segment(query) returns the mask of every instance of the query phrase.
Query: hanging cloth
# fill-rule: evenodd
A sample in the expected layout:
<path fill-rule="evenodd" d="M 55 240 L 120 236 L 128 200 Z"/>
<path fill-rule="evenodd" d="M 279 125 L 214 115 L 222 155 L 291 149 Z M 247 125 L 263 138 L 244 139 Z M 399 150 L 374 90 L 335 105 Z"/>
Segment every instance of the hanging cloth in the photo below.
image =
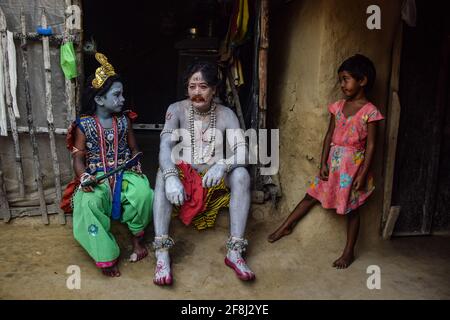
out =
<path fill-rule="evenodd" d="M 7 43 L 8 61 L 9 69 L 10 87 L 10 91 L 12 99 L 12 103 L 14 114 L 16 119 L 20 118 L 19 108 L 17 102 L 17 67 L 16 54 L 16 50 L 13 37 L 13 33 L 7 30 Z"/>

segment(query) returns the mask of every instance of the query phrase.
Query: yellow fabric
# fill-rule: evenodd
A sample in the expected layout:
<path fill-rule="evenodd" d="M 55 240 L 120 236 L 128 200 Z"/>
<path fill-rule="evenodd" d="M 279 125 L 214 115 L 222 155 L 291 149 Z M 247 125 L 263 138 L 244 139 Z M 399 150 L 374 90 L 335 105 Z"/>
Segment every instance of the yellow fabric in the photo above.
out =
<path fill-rule="evenodd" d="M 239 9 L 237 19 L 237 33 L 235 38 L 234 41 L 238 43 L 242 41 L 245 37 L 247 32 L 248 26 L 249 15 L 248 0 L 239 0 Z"/>
<path fill-rule="evenodd" d="M 193 218 L 192 223 L 197 230 L 203 230 L 209 228 L 214 227 L 215 222 L 220 209 L 229 207 L 230 197 L 230 190 L 226 185 L 223 177 L 219 184 L 211 188 L 207 188 L 207 194 L 206 199 L 205 210 L 200 213 L 195 217 Z M 180 207 L 174 206 L 173 212 L 173 216 L 178 216 L 179 211 Z M 179 169 L 179 178 L 183 181 L 184 177 L 183 172 Z M 206 172 L 202 172 L 200 175 L 202 178 Z"/>

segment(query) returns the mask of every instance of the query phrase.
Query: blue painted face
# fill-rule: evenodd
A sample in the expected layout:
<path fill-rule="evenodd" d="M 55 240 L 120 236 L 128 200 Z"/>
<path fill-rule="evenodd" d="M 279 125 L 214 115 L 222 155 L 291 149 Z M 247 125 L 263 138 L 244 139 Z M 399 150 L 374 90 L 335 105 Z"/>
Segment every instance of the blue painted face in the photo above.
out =
<path fill-rule="evenodd" d="M 123 86 L 121 82 L 114 82 L 108 91 L 104 95 L 97 97 L 96 102 L 107 111 L 111 113 L 117 113 L 122 111 L 123 105 L 125 100 L 123 96 Z"/>

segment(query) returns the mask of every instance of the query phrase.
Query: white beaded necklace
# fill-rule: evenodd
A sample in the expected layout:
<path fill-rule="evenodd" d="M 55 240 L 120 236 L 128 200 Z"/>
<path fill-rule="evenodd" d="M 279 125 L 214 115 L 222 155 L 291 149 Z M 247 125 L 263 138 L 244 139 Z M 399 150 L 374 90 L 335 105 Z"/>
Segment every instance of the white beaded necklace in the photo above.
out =
<path fill-rule="evenodd" d="M 189 115 L 189 129 L 191 141 L 191 154 L 193 158 L 193 164 L 201 164 L 206 163 L 214 156 L 215 146 L 216 123 L 215 104 L 213 103 L 210 109 L 206 112 L 198 112 L 191 104 Z M 204 149 L 202 154 L 200 156 L 197 149 L 195 137 L 194 114 L 201 115 L 201 116 L 210 115 L 210 121 L 209 125 L 210 131 L 208 142 L 208 146 Z M 203 142 L 203 139 L 200 140 Z"/>

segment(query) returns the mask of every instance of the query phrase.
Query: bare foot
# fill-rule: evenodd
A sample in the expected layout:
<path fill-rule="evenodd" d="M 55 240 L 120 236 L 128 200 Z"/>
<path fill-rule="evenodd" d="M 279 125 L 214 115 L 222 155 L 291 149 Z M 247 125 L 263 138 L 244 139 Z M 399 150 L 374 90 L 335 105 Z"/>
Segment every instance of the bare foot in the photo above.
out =
<path fill-rule="evenodd" d="M 141 260 L 147 256 L 148 255 L 148 251 L 144 243 L 143 242 L 143 238 L 144 237 L 141 236 L 137 237 L 133 237 L 133 252 L 130 256 L 129 262 L 136 262 Z"/>
<path fill-rule="evenodd" d="M 292 228 L 288 227 L 282 225 L 274 232 L 268 236 L 268 240 L 271 244 L 272 243 L 289 234 L 292 233 Z"/>
<path fill-rule="evenodd" d="M 155 253 L 157 260 L 153 282 L 157 285 L 163 286 L 166 285 L 172 285 L 173 279 L 169 254 L 167 250 L 156 250 Z"/>
<path fill-rule="evenodd" d="M 246 262 L 239 251 L 235 250 L 228 250 L 227 256 L 226 256 L 224 261 L 226 265 L 234 270 L 238 278 L 244 281 L 250 281 L 255 279 L 255 273 L 250 269 L 246 263 Z"/>
<path fill-rule="evenodd" d="M 333 267 L 337 268 L 338 269 L 344 269 L 350 266 L 354 260 L 354 256 L 353 252 L 349 252 L 349 253 L 344 252 L 337 260 L 333 262 Z"/>
<path fill-rule="evenodd" d="M 117 264 L 114 265 L 110 267 L 102 268 L 102 272 L 105 276 L 114 277 L 119 277 L 121 274 L 118 268 Z"/>

